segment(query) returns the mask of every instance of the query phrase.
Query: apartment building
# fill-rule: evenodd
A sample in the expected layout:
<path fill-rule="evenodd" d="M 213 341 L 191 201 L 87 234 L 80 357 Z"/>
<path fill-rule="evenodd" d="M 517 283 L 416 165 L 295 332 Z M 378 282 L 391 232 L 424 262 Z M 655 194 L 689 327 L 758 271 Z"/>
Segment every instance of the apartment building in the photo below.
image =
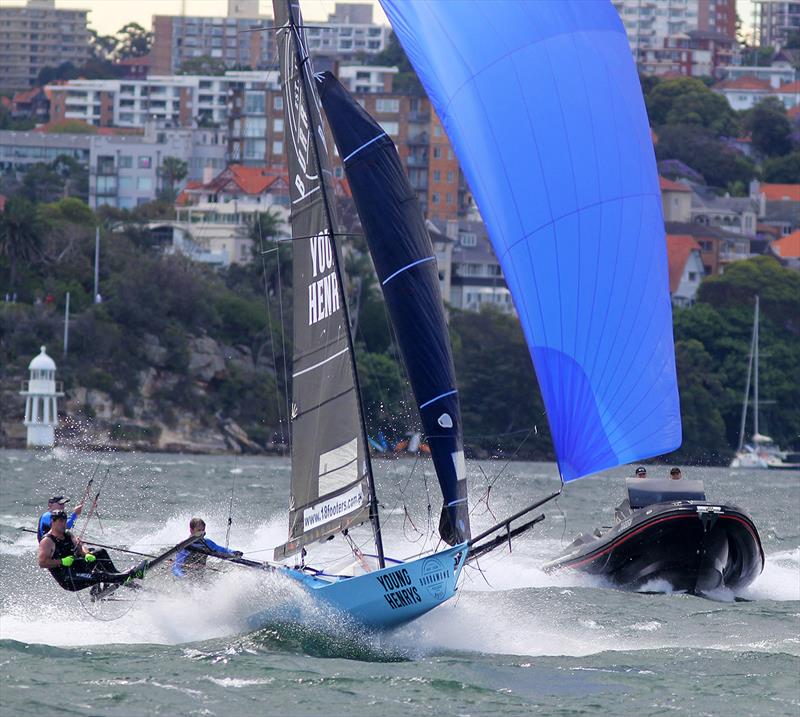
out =
<path fill-rule="evenodd" d="M 466 220 L 451 220 L 444 223 L 446 227 L 445 232 L 454 242 L 451 252 L 451 268 L 449 302 L 453 307 L 470 311 L 479 311 L 482 306 L 490 305 L 506 313 L 511 313 L 515 311 L 512 298 L 504 279 L 503 273 L 488 236 L 486 228 L 482 221 Z"/>
<path fill-rule="evenodd" d="M 33 86 L 40 71 L 46 67 L 55 67 L 67 61 L 79 67 L 89 59 L 90 52 L 89 47 L 90 36 L 87 26 L 87 10 L 64 9 L 55 7 L 55 0 L 29 0 L 25 6 L 8 6 L 0 1 L 0 90 L 23 89 Z"/>
<path fill-rule="evenodd" d="M 51 100 L 51 121 L 57 122 L 73 118 L 102 128 L 107 126 L 141 128 L 150 120 L 166 127 L 227 126 L 229 101 L 233 90 L 271 82 L 277 87 L 277 72 L 227 72 L 224 76 L 181 75 L 177 76 L 155 76 L 142 80 L 72 80 L 64 84 L 50 85 L 46 88 Z"/>
<path fill-rule="evenodd" d="M 210 173 L 216 174 L 226 166 L 227 130 L 210 128 L 163 130 L 149 122 L 143 134 L 120 134 L 110 133 L 88 134 L 0 131 L 0 172 L 22 174 L 33 164 L 42 163 L 50 164 L 60 156 L 70 156 L 89 170 L 89 204 L 93 209 L 103 204 L 126 209 L 154 200 L 164 187 L 162 167 L 166 157 L 174 157 L 187 163 L 187 181 L 200 181 Z"/>
<path fill-rule="evenodd" d="M 178 72 L 186 62 L 202 58 L 210 58 L 224 63 L 226 67 L 235 68 L 265 69 L 276 66 L 276 47 L 271 18 L 255 16 L 249 17 L 240 15 L 224 17 L 198 17 L 155 15 L 152 20 L 154 36 L 151 58 L 151 74 L 170 75 Z M 237 3 L 241 4 L 242 0 L 231 0 L 229 7 Z"/>
<path fill-rule="evenodd" d="M 186 162 L 188 171 L 187 181 L 200 181 L 211 173 L 217 173 L 225 167 L 227 143 L 224 130 L 201 128 L 195 129 L 161 130 L 150 122 L 143 135 L 95 135 L 91 137 L 89 161 L 89 204 L 93 209 L 103 205 L 129 209 L 154 200 L 165 187 L 163 172 L 164 160 L 169 156 Z"/>
<path fill-rule="evenodd" d="M 755 25 L 758 31 L 758 45 L 775 47 L 785 45 L 791 33 L 800 31 L 800 3 L 795 0 L 753 0 Z"/>
<path fill-rule="evenodd" d="M 663 38 L 661 47 L 642 47 L 639 52 L 639 69 L 643 74 L 656 76 L 680 74 L 691 77 L 722 77 L 723 68 L 736 61 L 740 53 L 736 39 L 717 32 L 698 30 L 691 30 L 685 33 Z"/>
<path fill-rule="evenodd" d="M 612 0 L 624 24 L 634 58 L 644 72 L 656 74 L 675 71 L 688 74 L 687 69 L 697 62 L 701 64 L 706 58 L 701 54 L 702 60 L 692 60 L 693 52 L 710 53 L 708 60 L 728 64 L 735 40 L 736 24 L 736 0 Z M 698 30 L 700 35 L 693 37 L 688 34 Z M 729 50 L 726 46 L 725 37 L 731 44 Z M 677 68 L 670 67 L 670 61 L 677 64 Z M 684 57 L 680 58 L 680 50 L 684 50 Z M 694 74 L 703 74 L 699 70 Z"/>
<path fill-rule="evenodd" d="M 228 0 L 228 13 L 226 17 L 177 16 L 157 15 L 152 18 L 154 35 L 151 72 L 155 74 L 172 74 L 178 72 L 185 62 L 203 57 L 223 62 L 228 68 L 272 69 L 278 65 L 273 19 L 259 14 L 258 0 Z M 377 53 L 386 48 L 391 28 L 373 23 L 371 3 L 337 4 L 325 23 L 308 23 L 306 28 L 309 50 L 316 55 L 352 56 L 358 53 Z"/>
<path fill-rule="evenodd" d="M 84 134 L 48 134 L 32 131 L 25 132 L 4 130 L 0 132 L 0 173 L 23 173 L 32 165 L 38 163 L 50 163 L 62 156 L 69 156 L 88 168 L 93 136 Z"/>

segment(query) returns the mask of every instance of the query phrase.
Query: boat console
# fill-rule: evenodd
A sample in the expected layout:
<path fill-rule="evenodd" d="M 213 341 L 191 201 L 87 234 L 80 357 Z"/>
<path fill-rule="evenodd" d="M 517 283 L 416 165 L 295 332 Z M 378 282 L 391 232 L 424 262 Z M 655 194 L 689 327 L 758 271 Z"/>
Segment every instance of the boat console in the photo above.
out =
<path fill-rule="evenodd" d="M 630 508 L 634 510 L 643 508 L 653 504 L 680 501 L 699 501 L 704 502 L 706 499 L 703 482 L 698 480 L 687 480 L 628 478 L 626 484 Z"/>

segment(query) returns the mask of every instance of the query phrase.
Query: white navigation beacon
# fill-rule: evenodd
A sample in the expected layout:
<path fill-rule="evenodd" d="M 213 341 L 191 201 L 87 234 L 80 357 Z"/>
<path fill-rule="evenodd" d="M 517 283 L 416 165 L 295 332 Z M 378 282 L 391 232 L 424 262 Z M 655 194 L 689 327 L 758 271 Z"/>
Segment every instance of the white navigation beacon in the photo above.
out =
<path fill-rule="evenodd" d="M 58 424 L 57 399 L 64 395 L 59 384 L 55 380 L 56 365 L 52 358 L 47 355 L 45 346 L 41 346 L 41 352 L 29 363 L 30 379 L 24 383 L 20 394 L 26 397 L 24 425 L 27 429 L 27 447 L 53 447 L 55 440 L 55 428 Z"/>

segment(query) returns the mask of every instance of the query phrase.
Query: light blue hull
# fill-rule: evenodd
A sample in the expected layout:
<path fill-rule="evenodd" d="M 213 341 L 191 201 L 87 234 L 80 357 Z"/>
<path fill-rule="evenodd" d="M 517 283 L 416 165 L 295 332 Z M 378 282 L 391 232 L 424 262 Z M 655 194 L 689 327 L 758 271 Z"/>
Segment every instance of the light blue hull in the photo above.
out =
<path fill-rule="evenodd" d="M 372 629 L 388 629 L 410 622 L 452 597 L 468 552 L 466 543 L 408 562 L 397 562 L 382 570 L 352 577 L 313 575 L 287 567 L 282 573 L 300 583 L 309 596 L 321 606 L 342 614 L 348 619 Z M 274 609 L 268 609 L 249 617 L 249 627 L 256 629 L 279 619 L 291 621 L 303 618 L 300 610 L 293 616 L 282 609 L 278 615 Z"/>

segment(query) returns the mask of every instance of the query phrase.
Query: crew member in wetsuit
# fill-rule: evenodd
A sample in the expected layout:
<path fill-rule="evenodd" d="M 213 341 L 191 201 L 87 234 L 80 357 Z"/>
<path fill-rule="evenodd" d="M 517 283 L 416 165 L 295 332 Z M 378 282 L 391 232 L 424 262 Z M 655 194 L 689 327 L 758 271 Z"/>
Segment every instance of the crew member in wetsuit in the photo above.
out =
<path fill-rule="evenodd" d="M 122 573 L 118 572 L 106 551 L 102 550 L 92 553 L 76 537 L 66 530 L 68 516 L 64 510 L 52 511 L 50 531 L 43 536 L 39 544 L 38 564 L 40 568 L 48 569 L 62 588 L 69 591 L 77 591 L 102 583 L 123 583 L 130 578 L 143 576 L 143 565 Z"/>
<path fill-rule="evenodd" d="M 48 509 L 40 516 L 37 526 L 37 538 L 39 542 L 50 529 L 52 512 L 60 510 L 65 510 L 66 503 L 69 502 L 69 498 L 61 495 L 57 495 L 50 498 L 48 502 Z M 83 504 L 82 502 L 76 506 L 74 511 L 68 516 L 66 529 L 69 530 L 74 526 L 77 517 L 81 515 Z"/>
<path fill-rule="evenodd" d="M 178 553 L 172 568 L 173 574 L 179 578 L 197 578 L 203 575 L 208 555 L 216 553 L 221 556 L 242 557 L 242 552 L 226 548 L 215 543 L 204 535 L 206 527 L 205 522 L 200 518 L 194 517 L 189 522 L 190 535 L 198 536 L 198 540 L 187 548 Z"/>

